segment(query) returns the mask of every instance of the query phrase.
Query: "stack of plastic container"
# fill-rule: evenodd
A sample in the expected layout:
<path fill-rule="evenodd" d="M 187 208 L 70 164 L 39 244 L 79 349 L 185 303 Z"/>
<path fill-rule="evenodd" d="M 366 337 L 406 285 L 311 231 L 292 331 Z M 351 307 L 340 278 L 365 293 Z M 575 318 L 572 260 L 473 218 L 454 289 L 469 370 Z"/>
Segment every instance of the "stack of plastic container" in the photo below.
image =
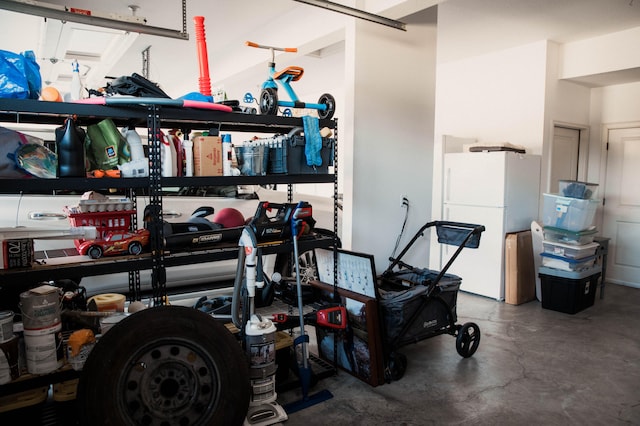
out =
<path fill-rule="evenodd" d="M 595 293 L 601 268 L 596 262 L 596 255 L 599 245 L 593 241 L 598 229 L 593 224 L 597 208 L 600 202 L 597 198 L 597 184 L 564 180 L 560 182 L 560 194 L 544 194 L 544 205 L 543 214 L 544 234 L 542 260 L 542 265 L 538 271 L 541 282 L 542 308 L 573 314 L 593 305 Z"/>

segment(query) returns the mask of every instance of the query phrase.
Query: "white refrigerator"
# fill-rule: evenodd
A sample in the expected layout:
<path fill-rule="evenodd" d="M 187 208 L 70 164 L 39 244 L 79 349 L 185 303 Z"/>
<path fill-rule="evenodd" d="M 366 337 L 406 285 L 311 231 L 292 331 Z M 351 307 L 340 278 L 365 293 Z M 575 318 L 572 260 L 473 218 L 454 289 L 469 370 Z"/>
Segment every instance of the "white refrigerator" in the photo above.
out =
<path fill-rule="evenodd" d="M 482 234 L 479 249 L 465 248 L 453 263 L 448 272 L 462 277 L 461 290 L 499 300 L 504 300 L 505 295 L 504 276 L 504 250 L 506 233 L 529 230 L 531 223 L 538 215 L 540 171 L 540 156 L 506 151 L 492 152 L 454 153 L 445 154 L 444 165 L 443 200 L 443 219 L 445 220 L 485 225 L 486 231 Z M 441 254 L 440 259 L 442 268 L 456 248 L 456 246 L 440 245 Z"/>

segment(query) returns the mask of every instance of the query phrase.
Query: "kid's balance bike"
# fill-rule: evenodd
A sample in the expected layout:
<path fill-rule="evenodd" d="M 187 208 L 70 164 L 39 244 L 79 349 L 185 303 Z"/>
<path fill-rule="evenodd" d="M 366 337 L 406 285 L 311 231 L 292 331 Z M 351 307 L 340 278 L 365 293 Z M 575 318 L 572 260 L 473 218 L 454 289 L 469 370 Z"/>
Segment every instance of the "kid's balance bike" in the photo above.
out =
<path fill-rule="evenodd" d="M 276 115 L 278 111 L 278 107 L 288 107 L 285 111 L 284 115 L 291 115 L 289 108 L 300 108 L 313 109 L 317 110 L 320 119 L 328 119 L 332 118 L 335 111 L 335 98 L 330 94 L 326 93 L 320 96 L 318 103 L 309 103 L 301 102 L 291 86 L 290 82 L 299 80 L 303 76 L 304 69 L 296 66 L 289 66 L 277 72 L 275 68 L 275 51 L 292 52 L 297 52 L 297 48 L 282 48 L 258 44 L 253 42 L 247 41 L 247 46 L 265 49 L 269 49 L 271 53 L 271 61 L 268 63 L 269 73 L 267 80 L 263 82 L 258 103 L 261 114 L 272 115 Z M 283 87 L 289 96 L 290 101 L 278 100 L 278 83 Z M 249 103 L 253 102 L 253 96 L 248 92 L 245 96 L 244 101 Z"/>

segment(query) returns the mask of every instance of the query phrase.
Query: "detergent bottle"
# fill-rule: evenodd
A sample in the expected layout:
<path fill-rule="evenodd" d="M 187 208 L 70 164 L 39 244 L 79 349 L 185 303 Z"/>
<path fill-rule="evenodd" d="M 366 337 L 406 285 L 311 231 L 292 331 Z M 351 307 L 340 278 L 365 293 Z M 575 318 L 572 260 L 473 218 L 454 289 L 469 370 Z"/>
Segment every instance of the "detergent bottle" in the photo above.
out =
<path fill-rule="evenodd" d="M 64 125 L 55 129 L 56 147 L 56 153 L 58 158 L 57 169 L 57 177 L 86 177 L 85 164 L 85 150 L 84 145 L 85 137 L 85 133 L 83 129 L 75 126 L 75 121 L 73 117 L 68 117 Z"/>
<path fill-rule="evenodd" d="M 122 129 L 121 132 L 126 139 L 129 145 L 131 158 L 131 161 L 145 160 L 143 145 L 141 139 L 139 135 L 136 131 L 134 126 L 129 126 Z"/>
<path fill-rule="evenodd" d="M 177 158 L 175 146 L 172 140 L 172 137 L 163 133 L 161 140 L 162 145 L 161 148 L 161 173 L 162 177 L 173 177 L 177 176 L 177 167 L 176 158 Z"/>

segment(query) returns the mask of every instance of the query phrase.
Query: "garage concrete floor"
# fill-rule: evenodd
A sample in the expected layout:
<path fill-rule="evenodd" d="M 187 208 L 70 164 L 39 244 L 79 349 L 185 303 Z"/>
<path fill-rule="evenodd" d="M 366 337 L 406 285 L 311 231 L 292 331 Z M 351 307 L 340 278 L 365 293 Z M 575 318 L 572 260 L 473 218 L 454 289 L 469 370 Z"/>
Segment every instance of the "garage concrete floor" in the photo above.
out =
<path fill-rule="evenodd" d="M 479 325 L 482 335 L 479 349 L 472 358 L 463 359 L 456 353 L 454 337 L 446 334 L 406 346 L 401 350 L 409 359 L 405 375 L 398 381 L 373 387 L 342 371 L 336 375 L 320 380 L 310 391 L 311 395 L 322 390 L 331 391 L 333 398 L 291 414 L 285 425 L 427 425 L 431 424 L 480 425 L 599 425 L 640 424 L 640 289 L 607 284 L 604 300 L 597 295 L 594 305 L 574 315 L 543 309 L 538 301 L 516 306 L 460 292 L 458 296 L 458 323 L 473 321 Z M 279 401 L 284 404 L 301 399 L 300 389 L 279 393 Z"/>

